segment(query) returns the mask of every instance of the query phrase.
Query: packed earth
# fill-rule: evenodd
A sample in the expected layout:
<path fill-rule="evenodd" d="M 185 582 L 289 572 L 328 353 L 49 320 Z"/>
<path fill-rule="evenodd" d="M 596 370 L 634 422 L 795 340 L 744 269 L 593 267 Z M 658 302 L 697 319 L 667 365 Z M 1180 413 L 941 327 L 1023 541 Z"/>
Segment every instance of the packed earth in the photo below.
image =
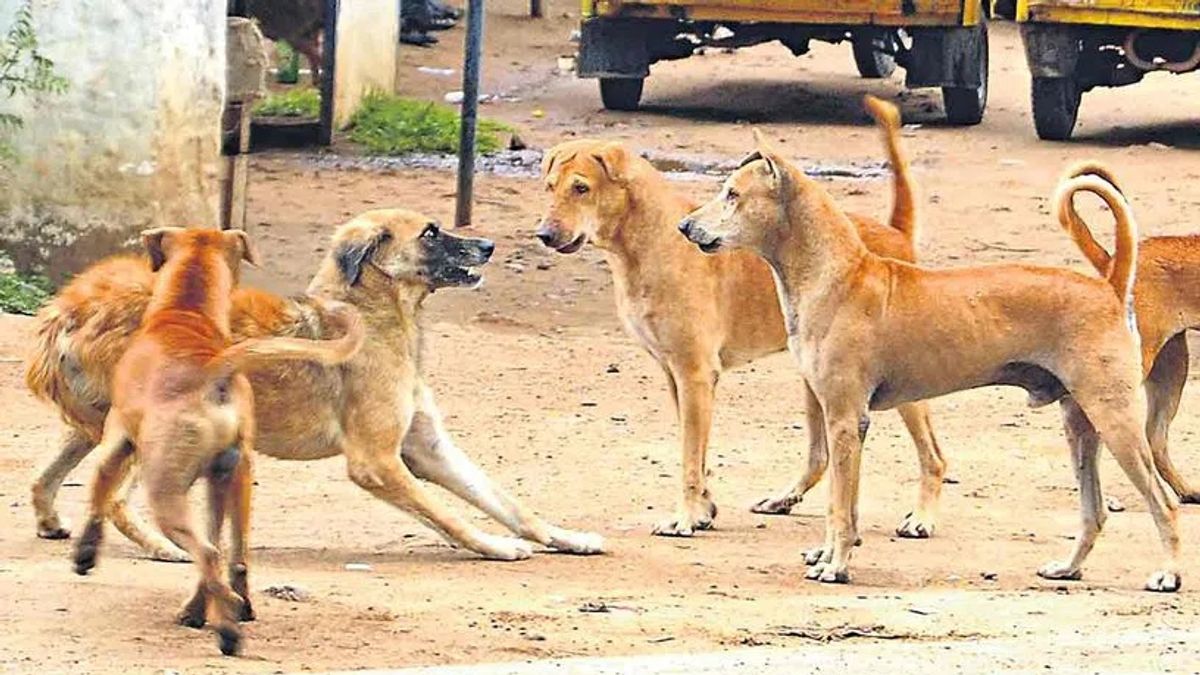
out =
<path fill-rule="evenodd" d="M 1180 509 L 1184 588 L 1174 596 L 1140 590 L 1160 552 L 1146 507 L 1107 454 L 1101 464 L 1111 514 L 1080 582 L 1045 581 L 1034 575 L 1039 565 L 1066 554 L 1079 524 L 1078 494 L 1056 406 L 1031 411 L 1021 390 L 986 388 L 933 401 L 933 424 L 951 467 L 934 538 L 899 540 L 893 530 L 916 499 L 918 467 L 913 446 L 894 411 L 876 413 L 865 445 L 861 494 L 862 546 L 854 552 L 852 584 L 837 587 L 805 581 L 802 550 L 822 540 L 825 492 L 821 485 L 787 517 L 752 515 L 749 505 L 789 482 L 801 469 L 807 438 L 796 368 L 785 354 L 725 374 L 720 384 L 708 467 L 719 514 L 715 529 L 687 539 L 652 537 L 649 529 L 674 507 L 682 477 L 676 423 L 661 370 L 619 326 L 604 257 L 590 246 L 569 257 L 546 249 L 532 235 L 549 197 L 526 153 L 505 170 L 479 174 L 472 234 L 494 239 L 498 247 L 479 290 L 445 290 L 427 300 L 425 367 L 456 441 L 500 484 L 551 522 L 604 534 L 611 550 L 601 557 L 539 553 L 521 563 L 490 562 L 449 546 L 420 523 L 368 495 L 346 477 L 344 461 L 257 461 L 250 578 L 259 620 L 247 625 L 244 657 L 230 661 L 170 619 L 194 579 L 191 567 L 148 560 L 111 529 L 99 569 L 86 579 L 71 573 L 70 542 L 37 539 L 28 486 L 56 448 L 63 426 L 52 409 L 30 397 L 21 380 L 32 320 L 0 316 L 0 394 L 6 405 L 0 442 L 0 671 L 296 671 L 504 662 L 553 657 L 702 653 L 764 646 L 863 656 L 896 672 L 926 672 L 930 664 L 954 664 L 954 653 L 987 654 L 996 668 L 1200 672 L 1200 505 Z M 570 54 L 577 2 L 554 0 L 541 21 L 524 17 L 525 2 L 489 2 L 483 90 L 496 96 L 481 112 L 510 124 L 533 151 L 579 137 L 618 139 L 679 171 L 673 186 L 701 200 L 715 194 L 723 170 L 751 149 L 754 126 L 803 167 L 844 167 L 824 183 L 846 209 L 886 217 L 891 193 L 878 134 L 860 105 L 865 92 L 898 101 L 919 187 L 920 261 L 934 267 L 1013 261 L 1065 266 L 1094 275 L 1047 208 L 1058 175 L 1069 161 L 1094 158 L 1115 167 L 1144 235 L 1200 233 L 1200 137 L 1194 76 L 1150 75 L 1141 85 L 1086 94 L 1072 143 L 1038 142 L 1029 113 L 1029 78 L 1014 25 L 992 25 L 991 105 L 981 126 L 945 127 L 936 90 L 905 92 L 899 74 L 884 82 L 858 79 L 848 46 L 819 44 L 801 58 L 776 44 L 658 64 L 648 80 L 642 112 L 604 112 L 594 83 L 559 71 L 558 56 Z M 368 161 L 337 144 L 330 152 L 263 151 L 252 158 L 248 227 L 265 263 L 242 281 L 288 295 L 303 292 L 335 226 L 366 209 L 401 206 L 452 222 L 455 188 L 453 171 Z M 461 27 L 432 49 L 407 48 L 398 67 L 403 95 L 438 99 L 459 87 Z M 1172 431 L 1172 457 L 1184 473 L 1200 481 L 1200 385 L 1190 382 Z M 83 516 L 94 457 L 74 472 L 59 495 L 59 510 L 77 527 Z M 1090 201 L 1084 215 L 1110 241 L 1111 217 Z M 447 494 L 437 495 L 492 532 L 500 528 Z"/>

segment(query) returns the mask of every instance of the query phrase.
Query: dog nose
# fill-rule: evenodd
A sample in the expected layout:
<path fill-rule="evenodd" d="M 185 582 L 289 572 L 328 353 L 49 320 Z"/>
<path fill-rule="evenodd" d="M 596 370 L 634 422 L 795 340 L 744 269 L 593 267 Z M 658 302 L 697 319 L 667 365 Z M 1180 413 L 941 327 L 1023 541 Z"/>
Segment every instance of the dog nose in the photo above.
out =
<path fill-rule="evenodd" d="M 694 224 L 693 220 L 689 218 L 684 218 L 678 225 L 678 229 L 685 237 L 690 236 L 690 232 Z"/>
<path fill-rule="evenodd" d="M 480 249 L 485 259 L 490 258 L 495 249 L 495 244 L 492 240 L 483 239 L 480 243 Z"/>
<path fill-rule="evenodd" d="M 545 246 L 551 246 L 554 240 L 554 233 L 548 229 L 550 228 L 543 226 L 536 231 L 536 236 Z"/>

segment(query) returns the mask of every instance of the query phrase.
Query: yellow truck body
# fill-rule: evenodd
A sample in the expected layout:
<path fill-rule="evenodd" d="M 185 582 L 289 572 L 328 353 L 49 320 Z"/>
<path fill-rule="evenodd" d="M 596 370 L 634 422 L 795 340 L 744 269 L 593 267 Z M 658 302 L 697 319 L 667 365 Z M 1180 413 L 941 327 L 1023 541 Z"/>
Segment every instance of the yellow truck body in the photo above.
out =
<path fill-rule="evenodd" d="M 959 0 L 639 0 L 583 0 L 582 7 L 584 17 L 637 17 L 682 18 L 699 21 L 728 21 L 854 25 L 908 26 L 920 25 L 937 26 L 968 26 L 977 24 L 981 15 L 979 2 Z"/>
<path fill-rule="evenodd" d="M 1021 22 L 1051 23 L 1184 30 L 1200 30 L 1200 1 L 1194 0 L 1020 0 L 1017 4 L 1016 19 Z"/>

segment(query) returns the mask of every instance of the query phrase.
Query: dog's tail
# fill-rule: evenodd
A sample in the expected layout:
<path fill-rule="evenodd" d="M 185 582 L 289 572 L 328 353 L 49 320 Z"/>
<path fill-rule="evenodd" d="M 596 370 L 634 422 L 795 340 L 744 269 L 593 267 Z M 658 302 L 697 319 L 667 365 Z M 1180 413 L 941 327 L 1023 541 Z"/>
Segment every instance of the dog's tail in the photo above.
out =
<path fill-rule="evenodd" d="M 903 150 L 900 139 L 901 116 L 898 109 L 895 105 L 868 94 L 864 98 L 864 104 L 868 112 L 872 116 L 883 135 L 893 175 L 893 200 L 890 225 L 905 234 L 915 249 L 919 235 L 914 192 L 914 183 L 910 173 L 908 159 Z"/>
<path fill-rule="evenodd" d="M 232 345 L 213 358 L 206 368 L 209 382 L 214 382 L 226 379 L 236 372 L 252 366 L 280 361 L 310 361 L 327 366 L 338 365 L 353 358 L 364 343 L 365 329 L 362 317 L 356 309 L 348 304 L 330 302 L 325 304 L 335 325 L 342 329 L 343 337 L 327 340 L 316 340 L 284 337 L 252 338 Z"/>
<path fill-rule="evenodd" d="M 1074 207 L 1073 200 L 1067 200 L 1066 212 L 1060 212 L 1060 223 L 1067 231 L 1088 260 L 1100 273 L 1106 274 L 1111 262 L 1111 256 L 1096 240 Z M 1094 160 L 1087 160 L 1071 165 L 1060 180 L 1060 184 L 1082 176 L 1095 176 L 1106 182 L 1119 194 L 1125 196 L 1113 172 L 1106 165 Z"/>
<path fill-rule="evenodd" d="M 1061 182 L 1054 197 L 1054 208 L 1060 222 L 1096 269 L 1107 278 L 1119 297 L 1125 302 L 1129 299 L 1134 279 L 1138 246 L 1136 224 L 1130 207 L 1123 195 L 1113 183 L 1096 175 L 1081 175 Z M 1100 197 L 1113 213 L 1116 225 L 1115 253 L 1111 256 L 1097 243 L 1087 225 L 1073 208 L 1074 195 L 1079 192 L 1090 192 Z"/>

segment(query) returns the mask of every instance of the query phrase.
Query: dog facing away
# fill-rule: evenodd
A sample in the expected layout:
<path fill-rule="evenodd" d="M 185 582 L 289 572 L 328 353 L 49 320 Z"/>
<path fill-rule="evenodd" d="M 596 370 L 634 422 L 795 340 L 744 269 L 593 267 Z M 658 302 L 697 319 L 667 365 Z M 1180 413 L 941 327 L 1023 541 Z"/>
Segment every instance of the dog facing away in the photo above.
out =
<path fill-rule="evenodd" d="M 344 339 L 321 343 L 283 338 L 250 340 L 231 347 L 229 317 L 241 259 L 254 264 L 257 259 L 244 232 L 198 229 L 162 228 L 141 235 L 157 278 L 140 327 L 113 369 L 111 403 L 97 448 L 105 454 L 92 485 L 89 520 L 74 554 L 76 573 L 85 574 L 95 566 L 109 503 L 136 455 L 156 525 L 172 541 L 189 553 L 200 569 L 201 581 L 179 617 L 182 624 L 200 626 L 214 616 L 222 653 L 235 654 L 241 644 L 237 618 L 253 618 L 248 597 L 246 555 L 251 486 L 250 461 L 254 439 L 253 395 L 242 368 L 279 359 L 312 359 L 332 366 L 356 353 L 364 338 L 361 323 L 354 319 Z M 187 496 L 190 486 L 203 475 L 209 481 L 209 535 L 196 532 Z M 233 508 L 231 576 L 233 589 L 225 580 L 218 548 L 227 505 Z"/>
<path fill-rule="evenodd" d="M 1156 467 L 1163 477 L 1184 503 L 1200 503 L 1200 490 L 1191 486 L 1175 467 L 1168 454 L 1169 427 L 1177 412 L 1189 369 L 1189 354 L 1185 331 L 1200 327 L 1200 235 L 1147 237 L 1139 243 L 1136 278 L 1133 287 L 1133 302 L 1141 344 L 1142 360 L 1148 404 L 1147 434 Z M 1075 210 L 1071 198 L 1059 202 L 1058 221 L 1072 237 L 1090 263 L 1102 274 L 1108 274 L 1114 259 L 1095 239 L 1087 225 Z M 1065 175 L 1064 181 L 1083 175 L 1097 176 L 1121 193 L 1121 188 L 1111 170 L 1098 162 L 1084 162 L 1071 167 Z M 1082 190 L 1090 191 L 1089 184 L 1072 183 Z"/>
<path fill-rule="evenodd" d="M 365 343 L 354 359 L 334 368 L 305 363 L 271 363 L 246 369 L 255 395 L 255 451 L 281 460 L 312 460 L 343 455 L 350 479 L 377 497 L 408 512 L 455 544 L 493 560 L 527 559 L 533 550 L 522 538 L 556 550 L 578 554 L 600 553 L 605 543 L 598 535 L 567 530 L 544 522 L 497 486 L 459 449 L 443 427 L 441 413 L 421 371 L 421 306 L 434 289 L 477 286 L 481 278 L 471 269 L 488 261 L 495 245 L 484 239 L 462 238 L 441 231 L 432 219 L 401 208 L 369 211 L 339 227 L 305 297 L 287 300 L 258 290 L 241 289 L 233 295 L 231 326 L 235 342 L 258 337 L 282 336 L 321 340 L 343 330 L 332 307 L 345 302 L 359 311 L 365 324 Z M 99 263 L 64 289 L 39 318 L 39 334 L 26 381 L 35 393 L 55 405 L 70 428 L 62 450 L 33 486 L 40 535 L 70 536 L 54 511 L 53 496 L 64 477 L 80 460 L 101 430 L 95 421 L 107 404 L 107 374 L 127 347 L 154 277 L 147 266 L 126 257 Z M 423 481 L 434 482 L 492 516 L 522 539 L 490 535 L 451 512 L 431 495 Z M 161 536 L 134 516 L 123 499 L 109 509 L 115 526 L 150 553 L 167 559 L 176 554 Z M 128 276 L 113 280 L 111 269 Z"/>
<path fill-rule="evenodd" d="M 677 224 L 695 205 L 678 193 L 650 163 L 615 142 L 579 139 L 550 148 L 543 161 L 543 179 L 552 199 L 536 233 L 544 244 L 564 254 L 576 253 L 588 240 L 603 250 L 614 280 L 617 311 L 627 331 L 657 360 L 664 372 L 681 427 L 683 489 L 677 510 L 670 519 L 655 525 L 655 534 L 684 537 L 711 526 L 717 510 L 707 485 L 706 455 L 713 413 L 715 388 L 722 372 L 787 348 L 787 337 L 770 269 L 748 251 L 707 257 L 678 237 Z M 894 174 L 894 200 L 890 227 L 863 216 L 851 216 L 859 235 L 873 253 L 913 261 L 917 226 L 908 162 L 899 145 L 898 117 L 877 117 L 887 145 Z M 918 450 L 922 473 L 917 506 L 896 529 L 901 537 L 924 538 L 933 534 L 945 463 L 930 424 L 927 404 L 914 402 L 897 407 Z M 805 473 L 788 487 L 752 506 L 753 512 L 785 515 L 821 477 L 828 463 L 820 425 L 810 415 L 808 460 Z"/>
<path fill-rule="evenodd" d="M 808 555 L 808 578 L 831 583 L 847 583 L 852 548 L 858 538 L 857 506 L 862 444 L 869 427 L 869 412 L 976 387 L 999 384 L 1022 386 L 1029 392 L 1031 406 L 1060 401 L 1081 495 L 1082 526 L 1069 560 L 1043 565 L 1038 574 L 1050 579 L 1077 579 L 1105 519 L 1097 465 L 1098 446 L 1103 440 L 1147 503 L 1166 552 L 1166 560 L 1145 584 L 1149 590 L 1171 592 L 1179 588 L 1177 501 L 1156 474 L 1145 434 L 1145 405 L 1137 340 L 1128 308 L 1137 252 L 1136 228 L 1125 200 L 1104 181 L 1089 177 L 1075 179 L 1102 195 L 1117 218 L 1117 249 L 1107 278 L 1095 279 L 1064 269 L 1013 264 L 934 271 L 871 253 L 827 191 L 781 157 L 757 134 L 758 150 L 726 180 L 718 195 L 682 220 L 679 230 L 702 250 L 749 249 L 767 261 L 775 275 L 787 327 L 789 347 L 799 366 L 809 401 L 823 421 L 830 456 L 831 480 L 825 544 Z M 1061 200 L 1074 186 L 1070 182 L 1057 197 Z"/>

